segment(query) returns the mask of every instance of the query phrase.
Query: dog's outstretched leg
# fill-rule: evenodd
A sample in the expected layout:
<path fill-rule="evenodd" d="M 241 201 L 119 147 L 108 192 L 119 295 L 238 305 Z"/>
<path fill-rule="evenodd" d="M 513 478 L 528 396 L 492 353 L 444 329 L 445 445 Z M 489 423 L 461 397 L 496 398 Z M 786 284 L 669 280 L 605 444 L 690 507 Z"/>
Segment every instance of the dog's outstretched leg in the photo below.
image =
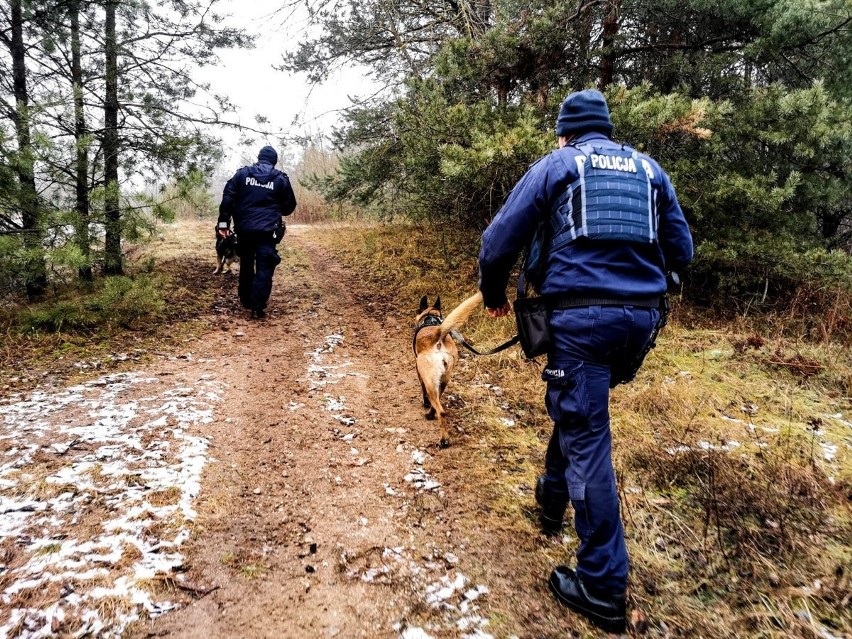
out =
<path fill-rule="evenodd" d="M 445 412 L 441 403 L 439 390 L 435 388 L 429 388 L 429 402 L 431 407 L 426 419 L 437 419 L 440 431 L 440 439 L 439 444 L 440 448 L 445 448 L 449 446 L 449 438 L 445 421 Z"/>
<path fill-rule="evenodd" d="M 445 417 L 445 412 L 439 402 L 436 412 L 441 435 L 439 443 L 439 448 L 446 448 L 450 445 L 448 432 L 446 428 Z"/>
<path fill-rule="evenodd" d="M 420 367 L 429 364 L 422 364 L 418 360 L 418 374 L 424 394 L 424 407 L 430 407 L 425 418 L 430 420 L 437 419 L 439 425 L 441 438 L 438 445 L 442 448 L 449 446 L 449 440 L 448 435 L 444 421 L 445 412 L 440 401 L 440 392 L 441 380 L 429 375 L 424 375 Z"/>

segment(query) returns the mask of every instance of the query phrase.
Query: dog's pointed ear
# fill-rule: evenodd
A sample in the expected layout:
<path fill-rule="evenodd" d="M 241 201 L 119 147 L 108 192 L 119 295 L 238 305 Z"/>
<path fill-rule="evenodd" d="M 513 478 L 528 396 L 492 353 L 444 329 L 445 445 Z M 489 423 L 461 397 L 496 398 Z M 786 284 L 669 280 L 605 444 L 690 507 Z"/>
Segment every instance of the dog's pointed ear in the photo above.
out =
<path fill-rule="evenodd" d="M 438 311 L 441 311 L 441 305 L 440 296 L 438 296 L 435 301 L 433 305 L 433 308 Z"/>
<path fill-rule="evenodd" d="M 421 299 L 420 301 L 419 308 L 419 312 L 423 312 L 428 306 L 428 301 L 427 296 L 424 295 Z"/>

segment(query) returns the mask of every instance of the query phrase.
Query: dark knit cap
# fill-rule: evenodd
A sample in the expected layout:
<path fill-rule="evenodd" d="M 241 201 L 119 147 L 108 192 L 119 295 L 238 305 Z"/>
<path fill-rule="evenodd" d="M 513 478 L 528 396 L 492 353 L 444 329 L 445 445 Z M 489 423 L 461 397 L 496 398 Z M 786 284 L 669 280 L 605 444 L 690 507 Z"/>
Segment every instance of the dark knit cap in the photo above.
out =
<path fill-rule="evenodd" d="M 612 133 L 613 127 L 605 97 L 597 90 L 590 89 L 570 94 L 562 103 L 557 121 L 556 130 L 557 136 L 569 136 L 591 131 L 596 131 L 604 133 L 609 137 Z"/>
<path fill-rule="evenodd" d="M 278 155 L 275 149 L 271 146 L 266 145 L 260 151 L 258 155 L 258 161 L 263 162 L 269 163 L 274 167 L 278 160 Z"/>

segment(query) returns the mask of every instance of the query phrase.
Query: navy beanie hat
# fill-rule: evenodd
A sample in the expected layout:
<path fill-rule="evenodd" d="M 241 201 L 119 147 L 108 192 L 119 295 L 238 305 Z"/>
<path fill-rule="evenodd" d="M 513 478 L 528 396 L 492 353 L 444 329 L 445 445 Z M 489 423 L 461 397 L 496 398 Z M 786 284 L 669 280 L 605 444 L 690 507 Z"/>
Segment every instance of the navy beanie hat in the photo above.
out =
<path fill-rule="evenodd" d="M 568 136 L 590 131 L 599 131 L 611 137 L 613 128 L 606 99 L 598 90 L 589 89 L 571 94 L 562 103 L 555 130 L 557 136 Z"/>
<path fill-rule="evenodd" d="M 260 151 L 258 155 L 258 161 L 263 162 L 269 163 L 274 167 L 278 160 L 278 155 L 273 147 L 268 145 L 263 147 Z"/>

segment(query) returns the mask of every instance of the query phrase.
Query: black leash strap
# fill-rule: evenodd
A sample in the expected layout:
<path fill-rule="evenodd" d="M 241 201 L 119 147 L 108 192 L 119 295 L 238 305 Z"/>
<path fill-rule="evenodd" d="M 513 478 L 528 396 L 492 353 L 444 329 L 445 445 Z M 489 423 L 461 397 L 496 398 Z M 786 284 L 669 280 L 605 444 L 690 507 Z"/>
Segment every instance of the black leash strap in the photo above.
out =
<path fill-rule="evenodd" d="M 476 355 L 483 356 L 492 355 L 507 349 L 515 344 L 519 342 L 519 336 L 515 335 L 510 339 L 502 344 L 488 351 L 484 352 L 479 351 L 466 341 L 464 337 L 457 331 L 453 330 L 449 334 L 460 343 L 464 347 Z"/>

